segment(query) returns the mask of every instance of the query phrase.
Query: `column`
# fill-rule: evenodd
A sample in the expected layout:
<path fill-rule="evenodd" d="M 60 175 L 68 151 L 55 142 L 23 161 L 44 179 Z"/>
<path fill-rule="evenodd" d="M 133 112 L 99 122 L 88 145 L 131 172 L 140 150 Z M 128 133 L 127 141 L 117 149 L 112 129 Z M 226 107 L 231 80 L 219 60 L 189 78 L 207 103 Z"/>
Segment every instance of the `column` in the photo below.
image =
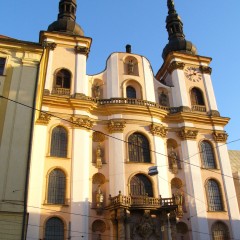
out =
<path fill-rule="evenodd" d="M 87 130 L 83 127 L 92 127 L 92 123 L 88 119 L 72 118 L 71 120 L 75 125 L 73 129 L 72 142 L 72 158 L 71 191 L 71 212 L 75 214 L 71 214 L 71 236 L 75 236 L 76 232 L 74 231 L 82 232 L 82 237 L 83 235 L 85 240 L 89 238 L 88 232 L 89 230 L 89 183 L 91 185 L 89 171 L 91 160 L 92 145 L 91 136 L 91 132 Z M 82 239 L 80 235 L 78 239 Z"/>
<path fill-rule="evenodd" d="M 205 194 L 204 188 L 201 175 L 201 169 L 199 166 L 199 154 L 195 154 L 199 152 L 197 143 L 195 142 L 198 132 L 198 131 L 192 128 L 183 127 L 179 133 L 179 135 L 182 139 L 181 145 L 182 147 L 183 158 L 184 164 L 183 162 L 187 191 L 186 197 L 188 200 L 190 213 L 191 219 L 190 217 L 192 232 L 192 238 L 195 240 L 210 240 L 210 234 L 208 226 L 207 213 L 207 206 L 204 198 Z"/>
<path fill-rule="evenodd" d="M 121 240 L 125 240 L 125 209 L 121 208 L 119 208 L 118 210 L 117 208 L 117 213 L 118 229 L 118 238 L 116 239 Z"/>
<path fill-rule="evenodd" d="M 50 91 L 52 90 L 53 83 L 54 79 L 52 77 L 52 70 L 53 56 L 53 52 L 56 47 L 56 43 L 52 42 L 45 42 L 45 46 L 48 50 L 49 54 L 48 57 L 47 66 L 46 75 L 45 86 L 44 88 Z"/>
<path fill-rule="evenodd" d="M 75 73 L 74 92 L 75 93 L 80 93 L 84 94 L 88 96 L 89 95 L 88 86 L 88 82 L 86 74 L 86 63 L 87 57 L 89 50 L 87 47 L 81 46 L 76 46 L 75 49 L 76 56 Z"/>
<path fill-rule="evenodd" d="M 28 206 L 28 210 L 29 216 L 27 234 L 27 239 L 39 238 L 39 228 L 34 226 L 41 226 L 40 220 L 42 203 L 42 194 L 46 194 L 42 191 L 45 187 L 45 181 L 44 170 L 45 158 L 47 146 L 46 146 L 48 135 L 47 125 L 50 119 L 50 116 L 44 113 L 41 113 L 36 126 L 35 124 L 34 131 L 33 140 L 32 153 L 30 170 L 29 183 Z M 39 139 L 44 139 L 44 141 L 39 141 Z"/>
<path fill-rule="evenodd" d="M 207 98 L 208 106 L 210 111 L 218 111 L 217 105 L 215 97 L 213 88 L 210 73 L 211 75 L 211 69 L 210 67 L 202 66 L 200 68 L 203 74 L 203 80 L 206 94 Z"/>
<path fill-rule="evenodd" d="M 224 186 L 223 186 L 226 197 L 227 208 L 229 217 L 230 225 L 232 229 L 232 236 L 230 236 L 234 239 L 240 239 L 240 220 L 239 222 L 240 217 L 239 210 L 234 182 L 232 177 L 232 173 L 228 152 L 227 145 L 223 145 L 226 139 L 227 138 L 222 136 L 227 134 L 225 133 L 215 133 L 215 135 L 216 147 L 219 161 L 222 174 L 222 177 Z"/>
<path fill-rule="evenodd" d="M 185 65 L 184 63 L 175 61 L 171 63 L 168 69 L 169 73 L 171 74 L 173 86 L 172 89 L 173 101 L 174 107 L 184 106 L 185 107 L 189 107 L 189 94 L 186 87 L 184 74 L 183 69 Z"/>
<path fill-rule="evenodd" d="M 155 124 L 150 125 L 150 130 L 153 135 L 154 150 L 155 148 L 156 153 L 153 154 L 155 154 L 156 164 L 158 168 L 158 176 L 157 174 L 158 182 L 158 193 L 164 198 L 171 197 L 170 195 L 168 177 L 168 170 L 169 172 L 168 165 L 168 161 L 166 149 L 165 144 L 166 139 L 165 139 L 167 132 L 166 128 L 162 125 L 153 123 Z M 158 154 L 158 153 L 162 153 L 163 154 Z"/>
<path fill-rule="evenodd" d="M 109 151 L 109 170 L 110 180 L 109 184 L 110 188 L 110 193 L 112 196 L 116 196 L 120 193 L 118 192 L 121 191 L 123 195 L 126 195 L 125 182 L 125 161 L 124 156 L 125 150 L 124 146 L 126 143 L 120 140 L 124 140 L 123 133 L 124 128 L 125 126 L 125 122 L 121 120 L 110 120 L 108 125 L 109 133 L 110 133 L 112 137 L 109 137 L 109 143 L 108 147 Z"/>

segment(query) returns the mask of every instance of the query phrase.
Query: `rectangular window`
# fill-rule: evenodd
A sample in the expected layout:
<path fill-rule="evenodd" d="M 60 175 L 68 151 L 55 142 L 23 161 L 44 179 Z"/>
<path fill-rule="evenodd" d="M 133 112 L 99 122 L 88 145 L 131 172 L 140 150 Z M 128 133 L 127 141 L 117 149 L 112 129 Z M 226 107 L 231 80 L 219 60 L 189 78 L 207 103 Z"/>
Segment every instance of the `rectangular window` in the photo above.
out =
<path fill-rule="evenodd" d="M 4 58 L 0 57 L 0 75 L 3 75 L 4 74 L 4 70 L 6 61 L 6 58 Z"/>

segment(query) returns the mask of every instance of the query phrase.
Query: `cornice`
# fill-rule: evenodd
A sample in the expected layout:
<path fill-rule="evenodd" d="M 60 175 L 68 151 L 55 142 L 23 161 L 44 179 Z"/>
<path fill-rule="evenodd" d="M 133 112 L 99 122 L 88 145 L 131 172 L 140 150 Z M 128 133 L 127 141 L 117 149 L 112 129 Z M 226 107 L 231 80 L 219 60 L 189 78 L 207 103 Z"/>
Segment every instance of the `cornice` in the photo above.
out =
<path fill-rule="evenodd" d="M 190 122 L 194 124 L 225 126 L 229 122 L 229 118 L 225 117 L 215 116 L 210 116 L 206 114 L 201 114 L 194 112 L 179 112 L 172 114 L 168 111 L 157 107 L 151 106 L 146 106 L 130 104 L 99 104 L 95 101 L 91 100 L 91 98 L 87 97 L 76 99 L 78 98 L 62 97 L 50 95 L 48 96 L 44 95 L 42 104 L 47 107 L 57 109 L 76 110 L 80 110 L 85 111 L 93 115 L 100 116 L 110 116 L 115 114 L 119 114 L 137 116 L 143 116 L 148 117 L 150 116 L 156 118 L 165 123 L 175 123 Z"/>
<path fill-rule="evenodd" d="M 168 70 L 170 64 L 175 61 L 179 61 L 187 64 L 188 63 L 195 64 L 199 66 L 200 65 L 203 63 L 207 65 L 209 65 L 212 59 L 208 57 L 196 55 L 187 54 L 179 52 L 172 52 L 170 53 L 169 53 L 163 64 L 159 70 L 156 75 L 156 79 L 160 80 L 160 78 L 164 76 L 164 75 Z"/>

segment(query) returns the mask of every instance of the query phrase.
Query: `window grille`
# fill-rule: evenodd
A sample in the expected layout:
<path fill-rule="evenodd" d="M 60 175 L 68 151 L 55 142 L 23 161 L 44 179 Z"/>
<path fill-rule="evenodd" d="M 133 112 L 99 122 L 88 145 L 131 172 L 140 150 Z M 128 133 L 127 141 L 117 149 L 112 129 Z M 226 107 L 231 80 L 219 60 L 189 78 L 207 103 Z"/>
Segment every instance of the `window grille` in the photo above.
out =
<path fill-rule="evenodd" d="M 150 180 L 145 176 L 141 174 L 138 174 L 133 177 L 132 178 L 130 182 L 130 187 L 131 195 L 134 196 L 143 196 L 148 195 L 148 197 L 153 197 L 153 193 L 152 184 Z"/>
<path fill-rule="evenodd" d="M 52 132 L 51 143 L 51 149 L 50 154 L 51 156 L 60 157 L 67 157 L 67 153 L 68 137 L 67 131 L 64 127 L 58 126 L 54 128 Z"/>
<path fill-rule="evenodd" d="M 64 224 L 62 220 L 56 217 L 52 217 L 54 218 L 50 218 L 46 223 L 45 230 L 45 236 L 44 240 L 64 240 Z"/>
<path fill-rule="evenodd" d="M 4 70 L 6 61 L 6 58 L 0 58 L 0 75 L 3 75 L 4 74 Z"/>
<path fill-rule="evenodd" d="M 205 105 L 204 102 L 203 96 L 201 91 L 199 89 L 195 88 L 194 87 L 191 91 L 191 103 L 193 106 L 196 105 Z"/>
<path fill-rule="evenodd" d="M 207 183 L 206 187 L 208 202 L 208 206 L 210 211 L 223 211 L 223 206 L 221 192 L 218 183 L 214 180 L 209 180 Z"/>
<path fill-rule="evenodd" d="M 139 133 L 134 133 L 129 137 L 128 141 L 129 155 L 129 161 L 132 162 L 142 162 L 149 163 L 151 162 L 150 157 L 149 143 L 146 137 Z"/>
<path fill-rule="evenodd" d="M 212 234 L 213 240 L 228 240 L 229 238 L 229 233 L 228 228 L 225 224 L 221 222 L 218 222 L 214 224 L 212 228 Z"/>
<path fill-rule="evenodd" d="M 214 156 L 213 149 L 210 143 L 206 141 L 202 141 L 200 145 L 201 149 L 202 163 L 203 167 L 206 168 L 215 169 L 216 167 L 215 159 Z"/>
<path fill-rule="evenodd" d="M 127 98 L 131 98 L 135 99 L 136 97 L 136 91 L 134 87 L 130 86 L 129 85 L 126 89 L 126 92 Z"/>
<path fill-rule="evenodd" d="M 49 174 L 48 183 L 48 195 L 47 202 L 51 204 L 65 204 L 65 200 L 66 182 L 66 177 L 64 173 L 64 172 L 59 169 L 55 169 Z"/>

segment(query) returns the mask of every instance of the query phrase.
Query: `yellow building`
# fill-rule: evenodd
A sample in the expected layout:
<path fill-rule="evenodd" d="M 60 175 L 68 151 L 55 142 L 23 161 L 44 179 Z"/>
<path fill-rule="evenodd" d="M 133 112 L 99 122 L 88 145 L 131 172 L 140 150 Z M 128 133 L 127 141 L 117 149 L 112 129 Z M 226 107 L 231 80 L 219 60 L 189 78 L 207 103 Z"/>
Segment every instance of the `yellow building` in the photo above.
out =
<path fill-rule="evenodd" d="M 31 150 L 32 132 L 34 121 L 34 113 L 33 109 L 24 107 L 25 104 L 30 107 L 34 106 L 36 92 L 38 80 L 40 74 L 39 70 L 40 62 L 43 62 L 42 57 L 43 50 L 41 45 L 37 43 L 32 43 L 9 38 L 4 36 L 0 36 L 0 114 L 0 202 L 0 239 L 20 239 L 25 234 L 24 223 L 26 227 L 27 219 L 27 194 L 28 178 L 30 163 Z"/>
<path fill-rule="evenodd" d="M 226 145 L 227 133 L 223 130 L 229 119 L 219 114 L 211 81 L 211 58 L 198 55 L 196 47 L 189 41 L 185 39 L 182 22 L 176 11 L 173 1 L 167 0 L 168 12 L 166 23 L 169 41 L 162 53 L 164 62 L 155 77 L 148 58 L 132 53 L 130 44 L 126 46 L 126 52 L 114 52 L 107 60 L 106 67 L 101 73 L 89 76 L 86 72 L 87 59 L 91 46 L 91 38 L 85 37 L 82 29 L 76 22 L 76 0 L 60 0 L 58 19 L 49 26 L 47 31 L 40 32 L 40 44 L 26 43 L 26 49 L 32 49 L 31 62 L 35 62 L 35 74 L 28 72 L 23 80 L 35 82 L 30 93 L 37 89 L 36 96 L 29 94 L 26 105 L 35 106 L 34 123 L 31 140 L 31 122 L 32 111 L 25 107 L 25 111 L 29 111 L 29 119 L 22 119 L 29 134 L 26 139 L 33 142 L 29 144 L 23 141 L 24 146 L 21 151 L 31 152 L 31 158 L 23 158 L 20 163 L 25 163 L 22 173 L 16 167 L 8 168 L 7 161 L 3 164 L 6 169 L 12 169 L 13 174 L 1 169 L 1 176 L 15 177 L 19 186 L 15 187 L 14 182 L 9 180 L 9 195 L 18 197 L 6 205 L 6 198 L 2 198 L 4 209 L 10 206 L 18 208 L 24 212 L 16 202 L 27 200 L 28 225 L 26 239 L 62 240 L 69 239 L 109 240 L 126 239 L 201 240 L 240 239 L 240 219 L 238 202 L 234 196 L 236 195 L 228 153 Z M 2 95 L 22 103 L 26 98 L 19 89 L 18 93 L 23 99 Z M 5 56 L 0 64 L 4 69 L 3 74 L 9 64 Z M 0 137 L 4 131 L 8 132 L 8 127 L 0 125 Z M 14 115 L 8 115 L 13 123 L 18 123 Z M 15 239 L 24 239 L 15 232 Z M 1 104 L 10 101 L 1 98 Z M 14 139 L 8 134 L 4 139 Z M 1 182 L 3 190 L 8 185 Z M 14 148 L 14 141 L 7 146 Z M 18 137 L 22 135 L 13 131 Z M 14 104 L 15 108 L 22 106 Z"/>

